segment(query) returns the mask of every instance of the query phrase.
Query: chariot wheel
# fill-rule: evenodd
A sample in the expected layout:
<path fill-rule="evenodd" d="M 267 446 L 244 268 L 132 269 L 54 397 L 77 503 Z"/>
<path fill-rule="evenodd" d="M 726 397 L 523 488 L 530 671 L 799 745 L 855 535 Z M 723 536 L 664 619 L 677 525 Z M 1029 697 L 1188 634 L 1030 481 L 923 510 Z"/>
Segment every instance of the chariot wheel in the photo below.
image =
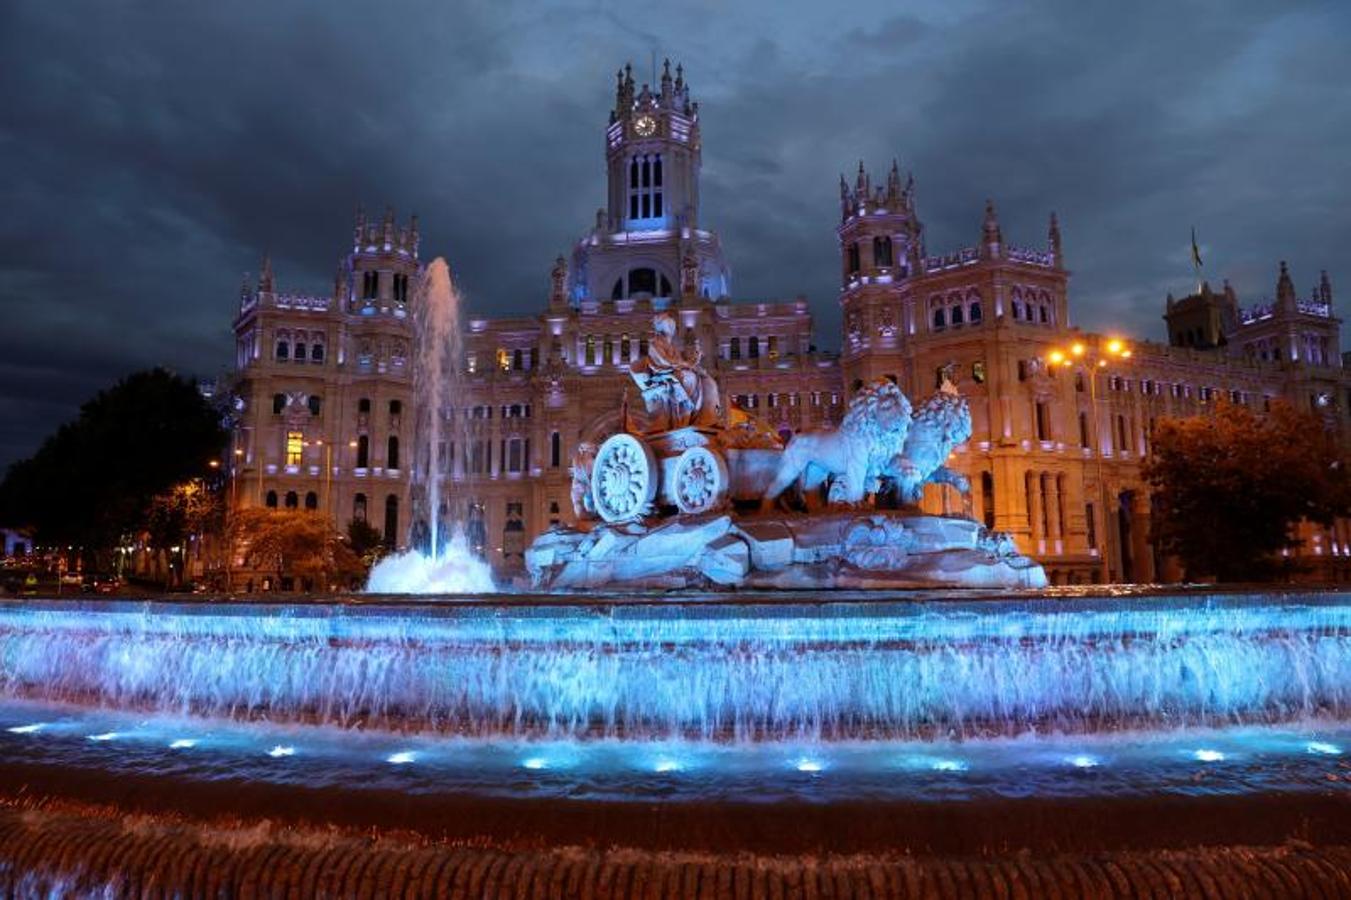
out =
<path fill-rule="evenodd" d="M 622 522 L 639 518 L 650 510 L 657 491 L 658 471 L 655 455 L 644 442 L 630 434 L 616 434 L 605 440 L 597 452 L 592 471 L 592 499 L 597 513 L 607 522 Z"/>
<path fill-rule="evenodd" d="M 728 469 L 721 455 L 704 446 L 696 446 L 685 450 L 676 462 L 673 473 L 673 484 L 670 490 L 681 513 L 692 514 L 708 512 L 719 507 L 725 502 L 729 487 Z"/>

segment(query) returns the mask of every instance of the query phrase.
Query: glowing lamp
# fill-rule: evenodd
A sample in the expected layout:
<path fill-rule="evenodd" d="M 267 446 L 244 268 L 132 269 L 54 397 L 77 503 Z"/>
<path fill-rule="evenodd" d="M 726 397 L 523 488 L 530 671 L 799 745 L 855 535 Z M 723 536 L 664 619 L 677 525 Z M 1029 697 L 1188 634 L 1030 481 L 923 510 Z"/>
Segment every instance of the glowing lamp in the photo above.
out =
<path fill-rule="evenodd" d="M 1053 365 L 1058 365 L 1064 362 L 1066 360 L 1064 353 L 1059 350 L 1052 350 L 1048 356 L 1049 361 Z"/>
<path fill-rule="evenodd" d="M 1121 353 L 1123 346 L 1122 342 L 1118 339 L 1112 339 L 1107 343 L 1106 348 L 1108 352 L 1114 355 Z"/>
<path fill-rule="evenodd" d="M 1081 342 L 1075 342 L 1071 348 L 1071 352 L 1074 356 L 1079 357 L 1083 356 L 1086 348 Z"/>

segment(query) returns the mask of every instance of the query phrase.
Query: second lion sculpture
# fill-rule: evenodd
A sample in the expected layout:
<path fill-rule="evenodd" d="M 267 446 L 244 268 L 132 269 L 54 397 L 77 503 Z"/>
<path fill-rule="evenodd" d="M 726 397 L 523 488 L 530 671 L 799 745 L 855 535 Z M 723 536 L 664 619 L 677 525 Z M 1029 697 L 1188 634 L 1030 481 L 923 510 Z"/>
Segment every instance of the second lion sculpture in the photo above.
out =
<path fill-rule="evenodd" d="M 814 490 L 829 478 L 828 502 L 833 505 L 858 505 L 878 489 L 881 477 L 889 471 L 895 458 L 902 452 L 911 424 L 911 404 L 897 385 L 887 380 L 879 380 L 861 389 L 851 401 L 839 428 L 800 433 L 793 436 L 785 448 L 774 478 L 764 495 L 764 503 L 772 502 L 790 486 L 799 481 L 804 492 Z"/>

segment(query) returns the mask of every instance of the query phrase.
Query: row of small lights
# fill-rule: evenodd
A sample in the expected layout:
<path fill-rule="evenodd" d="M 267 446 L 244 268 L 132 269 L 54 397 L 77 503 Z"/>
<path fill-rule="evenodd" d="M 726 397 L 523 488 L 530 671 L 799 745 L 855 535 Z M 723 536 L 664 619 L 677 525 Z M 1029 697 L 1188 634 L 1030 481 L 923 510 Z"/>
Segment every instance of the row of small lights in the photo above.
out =
<path fill-rule="evenodd" d="M 923 758 L 929 769 L 940 772 L 966 772 L 970 767 L 965 761 L 947 758 Z M 793 762 L 793 768 L 800 772 L 813 775 L 823 773 L 828 765 L 819 759 L 803 757 Z M 1309 741 L 1304 747 L 1309 754 L 1329 756 L 1342 755 L 1343 749 L 1338 745 L 1321 741 Z M 1082 769 L 1096 768 L 1101 765 L 1101 758 L 1086 754 L 1076 754 L 1064 758 L 1065 764 Z M 1226 761 L 1226 754 L 1216 749 L 1202 748 L 1191 752 L 1192 758 L 1198 762 L 1213 763 Z M 664 756 L 655 761 L 652 767 L 656 773 L 668 773 L 682 771 L 685 767 L 676 760 Z M 537 771 L 551 769 L 550 761 L 544 756 L 531 756 L 522 760 L 520 766 L 528 770 Z M 398 751 L 386 757 L 386 762 L 393 765 L 404 765 L 416 762 L 417 754 L 412 751 Z M 297 754 L 294 746 L 279 744 L 264 752 L 274 759 L 287 758 Z M 6 728 L 12 734 L 36 734 L 46 727 L 45 722 Z M 169 749 L 178 750 L 193 749 L 200 741 L 190 738 L 178 738 L 168 744 Z M 117 732 L 105 732 L 86 736 L 89 741 L 108 742 L 123 736 Z"/>

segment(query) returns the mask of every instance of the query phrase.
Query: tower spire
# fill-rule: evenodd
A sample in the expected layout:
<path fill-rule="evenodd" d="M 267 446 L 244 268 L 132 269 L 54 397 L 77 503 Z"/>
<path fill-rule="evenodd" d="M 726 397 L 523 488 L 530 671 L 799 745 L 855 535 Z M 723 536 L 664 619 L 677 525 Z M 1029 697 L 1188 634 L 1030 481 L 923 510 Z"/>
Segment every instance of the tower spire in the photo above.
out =
<path fill-rule="evenodd" d="M 1281 306 L 1293 311 L 1296 305 L 1296 294 L 1292 279 L 1289 273 L 1287 261 L 1283 260 L 1280 263 L 1280 272 L 1277 285 L 1277 303 Z"/>
<path fill-rule="evenodd" d="M 274 293 L 275 282 L 272 264 L 270 258 L 270 253 L 265 252 L 262 261 L 260 269 L 259 286 L 259 292 Z"/>
<path fill-rule="evenodd" d="M 1061 266 L 1063 262 L 1062 255 L 1062 249 L 1061 234 L 1056 213 L 1053 210 L 1050 214 L 1048 233 L 1048 240 L 1049 248 L 1053 258 L 1053 263 L 1057 266 Z"/>
<path fill-rule="evenodd" d="M 987 198 L 982 228 L 982 236 L 981 255 L 985 258 L 998 258 L 1002 252 L 1002 233 L 992 199 Z"/>

